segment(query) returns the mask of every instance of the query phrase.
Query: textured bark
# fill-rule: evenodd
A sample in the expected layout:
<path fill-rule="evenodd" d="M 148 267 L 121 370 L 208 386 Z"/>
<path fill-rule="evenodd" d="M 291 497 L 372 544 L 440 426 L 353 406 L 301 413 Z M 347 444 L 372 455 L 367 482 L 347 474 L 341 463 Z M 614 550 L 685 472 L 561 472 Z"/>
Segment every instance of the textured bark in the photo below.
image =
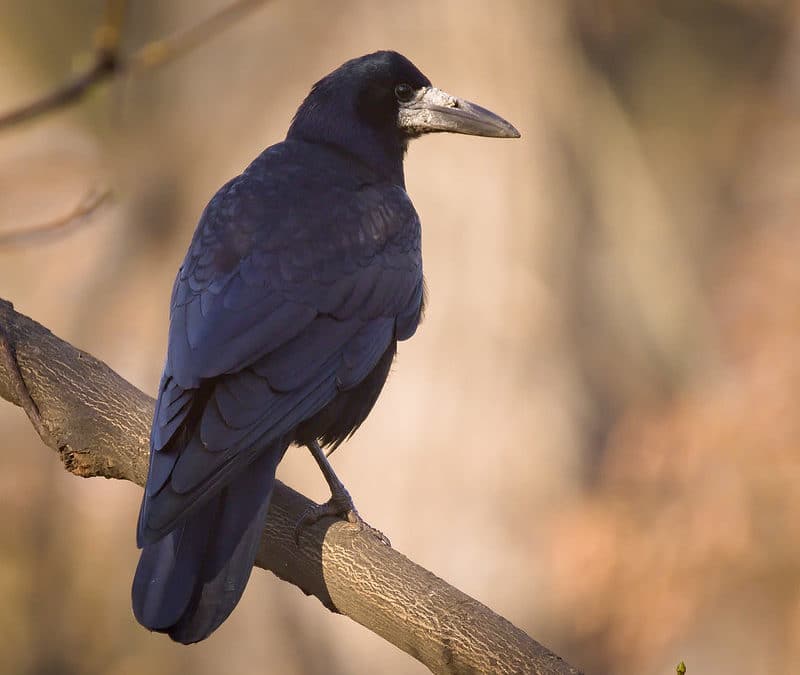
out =
<path fill-rule="evenodd" d="M 256 564 L 318 598 L 328 608 L 348 616 L 425 664 L 434 673 L 500 673 L 577 674 L 576 670 L 502 617 L 406 558 L 368 531 L 335 519 L 325 519 L 303 531 L 299 547 L 293 540 L 294 525 L 312 502 L 278 481 Z M 10 343 L 25 384 L 41 418 L 40 433 L 44 442 L 58 451 L 67 470 L 82 477 L 100 476 L 130 480 L 141 486 L 145 482 L 148 463 L 149 431 L 154 401 L 101 362 L 57 337 L 41 325 L 15 311 L 10 303 L 0 299 L 0 327 Z M 6 360 L 0 359 L 0 397 L 20 406 L 24 403 L 15 375 Z"/>

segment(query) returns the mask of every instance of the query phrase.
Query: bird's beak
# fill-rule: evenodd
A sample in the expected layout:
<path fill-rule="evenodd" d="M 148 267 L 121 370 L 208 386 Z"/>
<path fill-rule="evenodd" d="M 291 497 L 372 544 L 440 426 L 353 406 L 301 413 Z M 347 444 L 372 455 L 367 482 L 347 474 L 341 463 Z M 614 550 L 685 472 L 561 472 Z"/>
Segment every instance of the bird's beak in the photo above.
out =
<path fill-rule="evenodd" d="M 449 132 L 480 136 L 503 138 L 519 138 L 520 134 L 510 123 L 492 112 L 466 100 L 455 97 L 433 87 L 424 87 L 416 91 L 415 97 L 407 103 L 401 103 L 398 115 L 398 125 L 410 135 L 418 135 L 431 132 Z"/>

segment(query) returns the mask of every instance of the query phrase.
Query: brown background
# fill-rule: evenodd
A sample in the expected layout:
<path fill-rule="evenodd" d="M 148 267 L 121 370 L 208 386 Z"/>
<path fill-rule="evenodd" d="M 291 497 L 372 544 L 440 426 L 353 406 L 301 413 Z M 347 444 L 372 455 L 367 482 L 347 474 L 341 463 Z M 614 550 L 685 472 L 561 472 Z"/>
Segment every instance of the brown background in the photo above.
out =
<path fill-rule="evenodd" d="M 800 230 L 797 209 L 800 198 L 800 9 L 795 2 L 775 0 L 513 0 L 275 1 L 173 65 L 96 90 L 82 106 L 0 134 L 0 233 L 60 216 L 96 185 L 114 188 L 116 200 L 68 235 L 21 247 L 0 247 L 0 295 L 75 344 L 97 355 L 145 391 L 154 392 L 163 359 L 170 285 L 201 209 L 216 189 L 283 133 L 310 84 L 347 58 L 383 47 L 405 52 L 439 87 L 491 108 L 516 124 L 524 138 L 511 142 L 441 135 L 414 142 L 406 164 L 408 189 L 421 216 L 430 302 L 425 323 L 412 341 L 403 344 L 390 383 L 370 419 L 333 461 L 365 517 L 386 532 L 398 549 L 502 614 L 590 673 L 669 674 L 682 658 L 692 673 L 800 673 Z M 72 478 L 38 441 L 19 408 L 0 406 L 0 673 L 415 673 L 423 669 L 409 657 L 266 573 L 256 573 L 237 612 L 210 640 L 188 649 L 138 628 L 128 606 L 139 490 L 128 483 Z M 44 90 L 83 62 L 102 3 L 1 0 L 0 10 L 0 107 L 6 109 Z M 123 39 L 128 49 L 208 15 L 219 2 L 132 2 Z M 319 500 L 325 487 L 306 452 L 294 450 L 279 468 L 281 479 Z"/>

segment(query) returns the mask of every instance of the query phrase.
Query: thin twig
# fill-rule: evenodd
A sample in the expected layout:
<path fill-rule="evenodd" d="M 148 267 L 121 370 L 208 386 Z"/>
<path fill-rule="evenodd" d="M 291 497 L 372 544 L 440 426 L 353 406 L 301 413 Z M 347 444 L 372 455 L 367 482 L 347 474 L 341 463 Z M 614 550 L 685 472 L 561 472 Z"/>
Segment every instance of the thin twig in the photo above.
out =
<path fill-rule="evenodd" d="M 73 210 L 63 216 L 48 222 L 25 228 L 16 229 L 0 233 L 0 248 L 11 247 L 26 245 L 69 232 L 82 223 L 88 222 L 91 216 L 111 197 L 112 193 L 110 189 L 99 189 L 95 188 L 88 193 Z"/>
<path fill-rule="evenodd" d="M 92 89 L 107 80 L 126 72 L 138 73 L 161 66 L 198 47 L 216 35 L 224 31 L 251 11 L 264 4 L 268 0 L 238 0 L 195 25 L 166 37 L 149 42 L 128 56 L 119 55 L 119 43 L 125 6 L 125 2 L 121 0 L 107 2 L 104 18 L 95 33 L 94 60 L 84 72 L 74 76 L 47 93 L 0 116 L 0 131 L 52 111 L 78 103 Z"/>
<path fill-rule="evenodd" d="M 139 49 L 126 60 L 125 67 L 135 73 L 161 66 L 195 49 L 232 26 L 247 14 L 266 2 L 266 0 L 240 0 L 229 5 L 203 21 L 173 34 L 167 38 L 158 40 L 153 40 Z"/>
<path fill-rule="evenodd" d="M 114 62 L 109 60 L 96 60 L 87 71 L 71 79 L 37 99 L 5 114 L 0 115 L 0 130 L 5 129 L 40 116 L 50 111 L 65 107 L 81 100 L 90 88 L 102 81 L 114 72 Z"/>

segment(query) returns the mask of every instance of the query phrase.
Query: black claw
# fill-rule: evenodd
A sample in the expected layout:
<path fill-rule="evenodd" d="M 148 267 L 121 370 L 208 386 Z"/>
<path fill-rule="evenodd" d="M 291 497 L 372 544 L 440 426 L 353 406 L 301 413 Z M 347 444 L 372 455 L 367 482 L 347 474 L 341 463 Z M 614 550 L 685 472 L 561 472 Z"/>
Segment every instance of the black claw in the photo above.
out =
<path fill-rule="evenodd" d="M 323 504 L 310 507 L 306 510 L 299 520 L 295 527 L 294 534 L 295 543 L 299 545 L 299 540 L 303 530 L 325 517 L 334 517 L 345 518 L 351 522 L 358 522 L 360 519 L 349 495 L 346 492 L 342 495 L 336 495 Z"/>
<path fill-rule="evenodd" d="M 362 518 L 361 523 L 361 527 L 369 532 L 385 545 L 391 547 L 391 543 L 387 536 L 384 533 L 368 524 Z"/>
<path fill-rule="evenodd" d="M 303 531 L 325 517 L 339 517 L 354 525 L 360 530 L 369 532 L 387 546 L 391 546 L 389 539 L 381 532 L 364 521 L 352 504 L 352 500 L 334 497 L 324 504 L 314 506 L 307 509 L 296 524 L 294 531 L 295 544 L 299 546 L 300 537 Z"/>

